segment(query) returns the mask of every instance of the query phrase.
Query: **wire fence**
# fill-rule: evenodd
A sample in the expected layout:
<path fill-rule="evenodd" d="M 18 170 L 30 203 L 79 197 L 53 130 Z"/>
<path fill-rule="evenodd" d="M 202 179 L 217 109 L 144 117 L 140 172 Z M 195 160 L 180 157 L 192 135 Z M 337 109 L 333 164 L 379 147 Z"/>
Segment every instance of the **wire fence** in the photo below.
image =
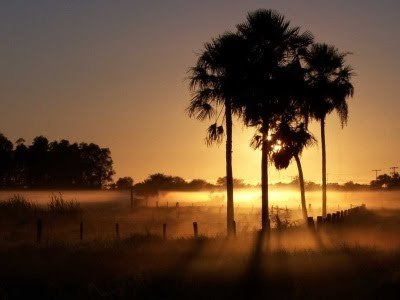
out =
<path fill-rule="evenodd" d="M 98 240 L 109 241 L 127 239 L 135 235 L 156 236 L 166 239 L 187 238 L 198 236 L 216 237 L 226 235 L 226 216 L 223 207 L 197 207 L 193 206 L 183 207 L 158 207 L 136 208 L 126 213 L 113 216 L 109 213 L 99 213 L 87 212 L 75 217 L 61 216 L 47 216 L 33 215 L 27 219 L 12 221 L 0 220 L 0 243 L 8 245 L 26 243 L 62 242 L 69 243 Z M 261 212 L 253 208 L 236 209 L 235 220 L 235 234 L 244 236 L 257 231 L 261 229 Z M 275 207 L 269 209 L 272 229 L 280 226 L 289 227 L 295 227 L 304 223 L 300 210 Z M 309 217 L 307 223 L 309 227 L 320 228 L 325 225 L 339 223 L 365 208 L 365 204 L 345 210 L 333 211 L 324 218 L 317 216 L 317 218 Z"/>

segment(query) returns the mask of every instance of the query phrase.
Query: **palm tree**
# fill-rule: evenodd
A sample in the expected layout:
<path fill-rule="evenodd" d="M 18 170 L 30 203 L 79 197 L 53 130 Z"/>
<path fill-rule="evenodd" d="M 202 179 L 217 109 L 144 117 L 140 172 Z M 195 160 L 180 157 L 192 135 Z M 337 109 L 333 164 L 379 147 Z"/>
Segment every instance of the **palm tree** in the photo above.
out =
<path fill-rule="evenodd" d="M 327 199 L 326 184 L 326 156 L 325 133 L 325 124 L 326 116 L 335 110 L 338 114 L 342 127 L 347 123 L 348 117 L 348 106 L 346 101 L 349 96 L 353 96 L 354 88 L 350 80 L 354 74 L 352 68 L 345 63 L 345 57 L 350 53 L 343 53 L 333 46 L 325 44 L 313 44 L 309 52 L 304 55 L 307 73 L 306 78 L 309 88 L 309 100 L 307 106 L 307 114 L 314 119 L 320 122 L 321 130 L 322 158 L 322 215 L 326 218 L 326 203 Z"/>
<path fill-rule="evenodd" d="M 300 159 L 301 154 L 304 148 L 312 145 L 317 141 L 307 129 L 305 123 L 296 121 L 282 122 L 271 139 L 271 144 L 275 145 L 271 150 L 271 160 L 277 169 L 286 169 L 289 165 L 292 159 L 294 158 L 296 162 L 298 170 L 301 195 L 301 202 L 303 218 L 306 223 L 307 219 L 307 212 L 305 196 L 305 189 L 303 172 Z"/>
<path fill-rule="evenodd" d="M 242 70 L 243 63 L 246 57 L 245 52 L 245 44 L 241 36 L 231 33 L 226 33 L 208 43 L 205 44 L 205 49 L 198 58 L 196 66 L 190 69 L 190 86 L 193 96 L 187 109 L 189 116 L 202 120 L 216 118 L 214 123 L 209 126 L 206 141 L 207 145 L 222 142 L 224 132 L 223 123 L 225 123 L 226 131 L 226 175 L 227 197 L 227 226 L 228 236 L 233 233 L 234 210 L 233 191 L 232 150 L 232 114 L 240 115 L 241 111 L 240 107 L 235 104 L 235 99 L 240 93 Z"/>
<path fill-rule="evenodd" d="M 269 231 L 270 225 L 268 210 L 268 155 L 270 147 L 268 138 L 280 118 L 290 106 L 294 96 L 294 90 L 290 89 L 291 67 L 298 62 L 299 51 L 311 44 L 313 38 L 310 32 L 300 33 L 300 27 L 291 27 L 290 22 L 274 10 L 258 10 L 248 14 L 245 22 L 237 26 L 239 34 L 244 37 L 249 46 L 248 64 L 246 68 L 246 72 L 244 88 L 246 91 L 243 95 L 242 101 L 244 121 L 247 126 L 254 126 L 261 134 L 259 141 L 262 152 L 261 171 L 262 205 L 262 231 L 265 233 Z"/>

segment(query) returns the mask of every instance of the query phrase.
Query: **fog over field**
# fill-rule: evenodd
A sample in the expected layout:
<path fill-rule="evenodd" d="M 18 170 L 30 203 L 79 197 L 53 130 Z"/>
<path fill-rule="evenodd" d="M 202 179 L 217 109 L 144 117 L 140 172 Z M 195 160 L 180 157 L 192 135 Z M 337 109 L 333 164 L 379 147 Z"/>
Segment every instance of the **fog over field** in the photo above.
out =
<path fill-rule="evenodd" d="M 101 191 L 73 190 L 59 191 L 0 191 L 0 201 L 6 200 L 13 195 L 20 194 L 30 201 L 40 204 L 45 204 L 49 202 L 52 196 L 61 193 L 64 199 L 69 200 L 73 200 L 83 204 L 98 202 L 104 202 L 129 203 L 130 199 L 130 191 L 111 191 L 107 190 Z M 351 206 L 366 204 L 368 208 L 375 209 L 387 208 L 388 209 L 400 209 L 400 191 L 328 191 L 328 210 L 333 211 L 347 209 Z M 168 192 L 164 191 L 159 193 L 158 197 L 150 197 L 148 200 L 148 206 L 155 206 L 157 201 L 160 206 L 167 206 L 167 201 L 169 206 L 175 206 L 177 201 L 182 206 L 196 205 L 197 206 L 219 206 L 226 205 L 226 191 L 206 191 L 190 192 L 174 191 Z M 269 194 L 269 204 L 275 206 L 292 209 L 298 208 L 300 204 L 300 193 L 296 190 L 282 190 L 271 188 Z M 234 197 L 235 207 L 257 208 L 261 206 L 261 193 L 259 189 L 239 189 L 234 191 Z M 321 191 L 311 191 L 306 193 L 306 197 L 307 205 L 311 204 L 312 209 L 311 214 L 316 213 L 321 206 Z"/>

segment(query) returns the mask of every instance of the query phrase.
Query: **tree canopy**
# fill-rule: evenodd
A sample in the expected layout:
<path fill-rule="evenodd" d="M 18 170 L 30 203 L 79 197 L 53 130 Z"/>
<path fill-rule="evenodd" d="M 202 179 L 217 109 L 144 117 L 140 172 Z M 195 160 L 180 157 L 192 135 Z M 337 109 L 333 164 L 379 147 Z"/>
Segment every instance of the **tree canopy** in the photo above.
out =
<path fill-rule="evenodd" d="M 35 137 L 31 145 L 25 145 L 24 139 L 18 139 L 15 148 L 12 142 L 6 138 L 3 134 L 0 134 L 0 187 L 35 188 L 85 188 L 96 189 L 104 187 L 107 183 L 111 182 L 114 173 L 111 153 L 108 148 L 103 148 L 93 143 L 71 143 L 67 140 L 63 139 L 59 141 L 50 142 L 46 137 L 42 136 Z"/>

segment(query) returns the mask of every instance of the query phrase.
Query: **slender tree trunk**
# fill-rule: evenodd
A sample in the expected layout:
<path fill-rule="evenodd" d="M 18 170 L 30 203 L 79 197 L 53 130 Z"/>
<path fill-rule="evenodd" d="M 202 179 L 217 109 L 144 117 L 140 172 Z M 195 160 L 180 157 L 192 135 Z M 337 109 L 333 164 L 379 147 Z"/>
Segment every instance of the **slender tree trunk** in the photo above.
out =
<path fill-rule="evenodd" d="M 232 160 L 232 115 L 231 100 L 226 100 L 225 105 L 226 130 L 227 139 L 226 140 L 226 176 L 227 198 L 227 231 L 229 237 L 233 234 L 234 210 L 233 189 L 233 183 Z"/>
<path fill-rule="evenodd" d="M 306 223 L 307 221 L 307 216 L 308 218 L 307 212 L 305 196 L 305 187 L 303 173 L 301 164 L 300 159 L 298 155 L 295 155 L 294 157 L 296 161 L 297 166 L 299 175 L 299 180 L 301 195 L 301 202 L 303 218 Z"/>
<path fill-rule="evenodd" d="M 327 209 L 326 205 L 327 199 L 326 176 L 326 156 L 325 135 L 325 118 L 321 118 L 321 134 L 322 154 L 322 215 L 325 219 L 327 213 Z"/>
<path fill-rule="evenodd" d="M 267 139 L 268 135 L 268 130 L 265 131 L 267 132 L 263 132 L 262 140 L 262 147 L 261 178 L 262 200 L 262 207 L 261 211 L 262 221 L 262 231 L 264 234 L 268 234 L 270 230 L 270 224 L 268 207 L 269 203 L 268 194 L 268 144 L 269 144 Z"/>

